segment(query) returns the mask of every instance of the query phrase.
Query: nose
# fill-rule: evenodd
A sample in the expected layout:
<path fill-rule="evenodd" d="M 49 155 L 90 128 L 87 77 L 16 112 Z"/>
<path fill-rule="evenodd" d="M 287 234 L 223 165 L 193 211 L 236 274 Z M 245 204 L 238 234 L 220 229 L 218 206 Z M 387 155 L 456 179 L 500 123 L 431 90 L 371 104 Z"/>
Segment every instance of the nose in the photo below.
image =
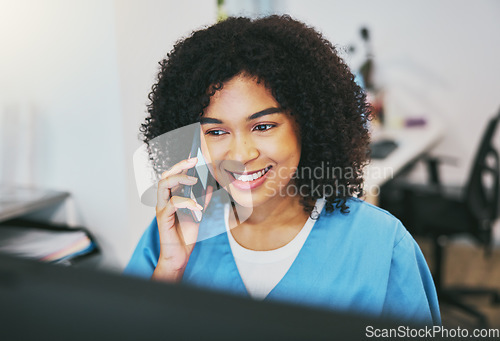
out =
<path fill-rule="evenodd" d="M 259 150 L 254 142 L 250 137 L 241 135 L 240 136 L 236 136 L 232 139 L 228 153 L 228 158 L 233 161 L 236 161 L 244 165 L 253 160 L 259 157 L 260 153 Z"/>

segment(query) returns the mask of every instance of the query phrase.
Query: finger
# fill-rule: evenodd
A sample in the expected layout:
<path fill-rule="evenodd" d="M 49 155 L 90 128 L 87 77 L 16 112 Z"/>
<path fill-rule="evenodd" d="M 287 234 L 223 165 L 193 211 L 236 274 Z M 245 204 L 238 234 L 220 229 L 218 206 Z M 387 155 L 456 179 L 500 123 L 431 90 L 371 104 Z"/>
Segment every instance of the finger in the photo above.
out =
<path fill-rule="evenodd" d="M 198 180 L 198 178 L 190 176 L 183 174 L 177 174 L 169 177 L 160 181 L 158 185 L 157 198 L 157 205 L 161 208 L 165 206 L 167 200 L 172 196 L 172 192 L 175 187 L 181 184 L 186 185 L 194 185 Z"/>
<path fill-rule="evenodd" d="M 195 201 L 189 198 L 182 197 L 178 196 L 173 196 L 170 201 L 173 206 L 177 209 L 182 208 L 186 208 L 192 210 L 200 211 L 204 208 Z"/>
<path fill-rule="evenodd" d="M 161 181 L 159 182 L 157 193 L 157 202 L 156 206 L 157 210 L 165 208 L 171 196 L 171 190 L 164 184 L 162 185 Z"/>
<path fill-rule="evenodd" d="M 189 159 L 183 160 L 176 164 L 171 168 L 163 173 L 162 172 L 161 179 L 164 179 L 172 175 L 181 173 L 184 170 L 189 169 L 195 166 L 198 160 L 197 157 L 194 157 Z"/>
<path fill-rule="evenodd" d="M 166 216 L 170 216 L 174 214 L 179 208 L 184 208 L 197 211 L 200 211 L 204 208 L 193 200 L 188 198 L 177 196 L 172 196 L 167 202 L 163 210 L 162 208 L 157 206 L 157 214 L 162 214 Z"/>
<path fill-rule="evenodd" d="M 175 186 L 181 185 L 194 185 L 198 181 L 198 177 L 189 176 L 185 174 L 177 174 L 168 177 L 164 179 L 159 182 L 159 186 L 166 187 L 172 190 Z"/>

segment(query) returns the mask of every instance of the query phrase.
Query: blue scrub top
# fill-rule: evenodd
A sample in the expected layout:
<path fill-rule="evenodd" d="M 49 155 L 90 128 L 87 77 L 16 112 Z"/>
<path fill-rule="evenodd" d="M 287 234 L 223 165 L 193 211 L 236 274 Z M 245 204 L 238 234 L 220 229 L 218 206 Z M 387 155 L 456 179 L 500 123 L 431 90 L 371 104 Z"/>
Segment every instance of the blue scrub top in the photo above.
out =
<path fill-rule="evenodd" d="M 286 274 L 265 299 L 285 302 L 388 318 L 420 324 L 437 325 L 441 323 L 437 296 L 432 277 L 420 248 L 398 219 L 387 212 L 356 198 L 348 199 L 349 213 L 343 215 L 338 209 L 329 214 L 323 209 L 304 245 Z M 250 297 L 239 274 L 229 243 L 225 227 L 223 208 L 219 205 L 211 203 L 200 225 L 199 240 L 194 247 L 183 276 L 182 282 L 199 287 Z M 124 273 L 149 279 L 155 270 L 160 251 L 158 227 L 155 218 L 141 238 Z"/>

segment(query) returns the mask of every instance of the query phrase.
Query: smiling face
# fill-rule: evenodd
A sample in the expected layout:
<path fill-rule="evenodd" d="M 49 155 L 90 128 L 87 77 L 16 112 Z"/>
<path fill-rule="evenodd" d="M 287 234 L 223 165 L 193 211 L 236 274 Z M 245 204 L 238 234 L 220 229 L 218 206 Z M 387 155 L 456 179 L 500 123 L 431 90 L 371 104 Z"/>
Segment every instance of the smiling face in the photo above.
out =
<path fill-rule="evenodd" d="M 239 75 L 226 82 L 223 87 L 212 96 L 209 104 L 201 118 L 202 134 L 202 150 L 207 162 L 212 165 L 212 172 L 218 183 L 228 191 L 239 205 L 247 207 L 256 207 L 273 200 L 279 200 L 283 193 L 288 193 L 285 188 L 291 185 L 291 180 L 299 163 L 301 150 L 298 128 L 293 118 L 282 110 L 270 91 L 262 83 L 258 84 L 255 78 Z"/>

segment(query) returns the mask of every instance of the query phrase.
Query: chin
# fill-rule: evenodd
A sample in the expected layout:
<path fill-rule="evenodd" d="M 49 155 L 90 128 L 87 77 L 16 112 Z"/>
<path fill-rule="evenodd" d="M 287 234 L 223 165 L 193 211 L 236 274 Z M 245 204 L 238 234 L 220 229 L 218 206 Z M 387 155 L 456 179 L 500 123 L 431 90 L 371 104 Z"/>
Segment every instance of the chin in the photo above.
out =
<path fill-rule="evenodd" d="M 273 198 L 273 196 L 267 195 L 260 193 L 259 194 L 255 193 L 244 193 L 232 191 L 231 197 L 235 203 L 242 207 L 249 208 L 256 208 L 268 204 Z"/>
<path fill-rule="evenodd" d="M 246 191 L 235 189 L 230 185 L 226 189 L 230 195 L 233 201 L 240 206 L 247 208 L 251 208 L 255 207 L 255 201 L 252 194 L 250 190 Z"/>

